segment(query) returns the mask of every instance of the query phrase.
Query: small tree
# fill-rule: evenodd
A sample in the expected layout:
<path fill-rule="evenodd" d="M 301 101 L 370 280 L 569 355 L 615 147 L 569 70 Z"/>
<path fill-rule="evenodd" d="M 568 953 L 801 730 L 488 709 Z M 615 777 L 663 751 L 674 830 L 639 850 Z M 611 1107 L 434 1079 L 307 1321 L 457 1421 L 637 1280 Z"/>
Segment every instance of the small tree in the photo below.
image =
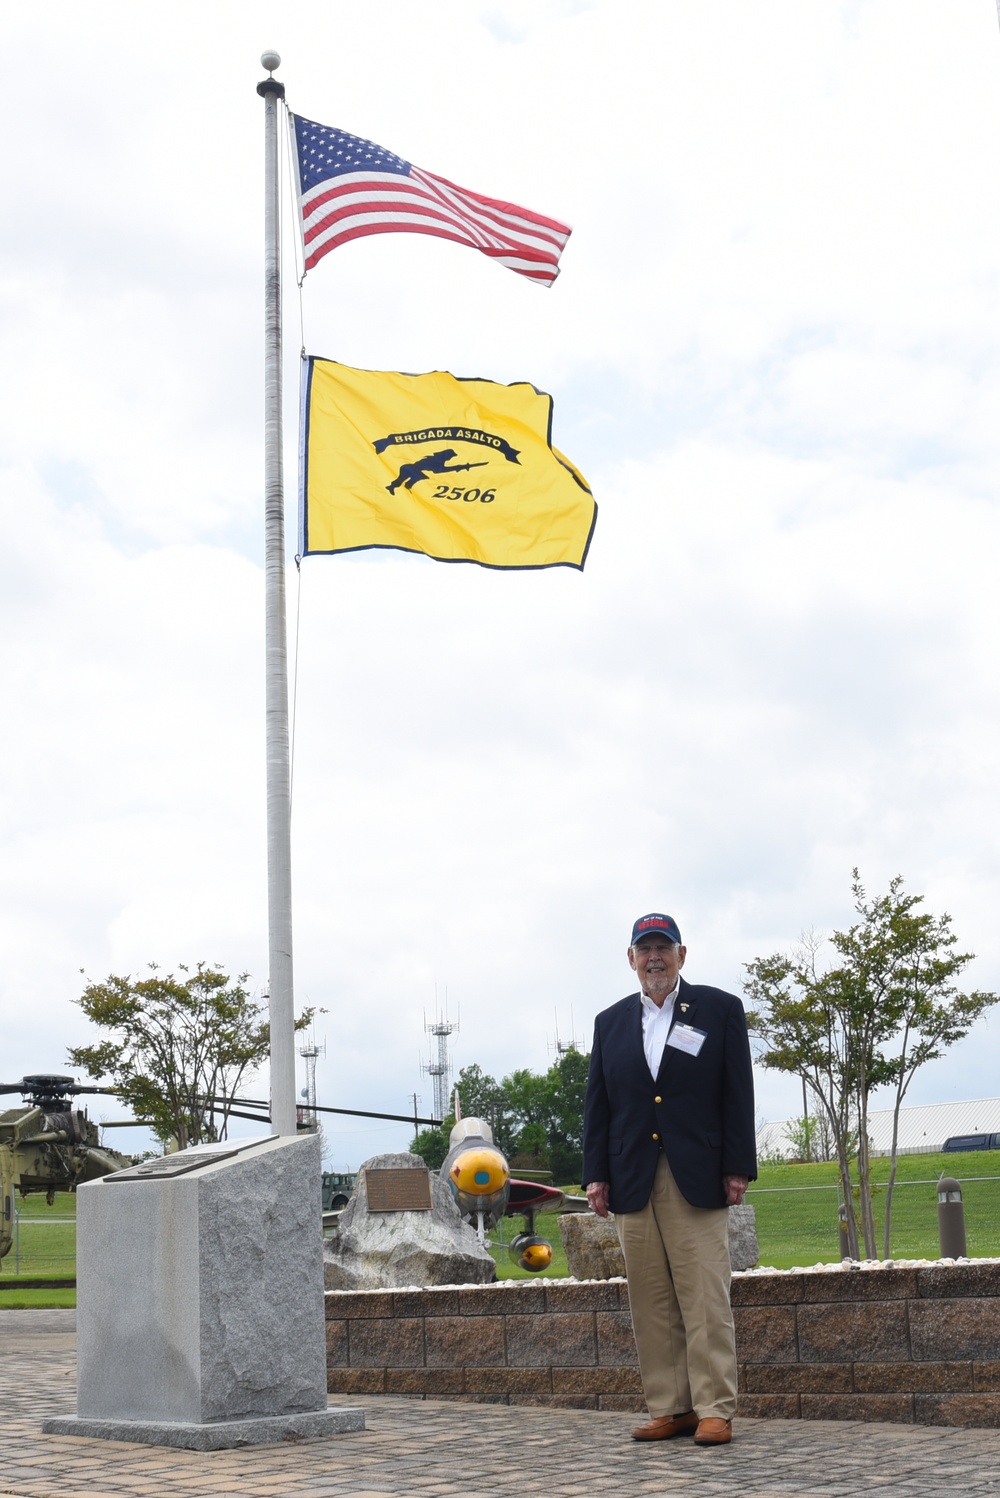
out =
<path fill-rule="evenodd" d="M 818 1118 L 806 1116 L 801 1118 L 790 1120 L 784 1130 L 784 1137 L 790 1145 L 792 1163 L 809 1162 L 820 1158 L 816 1141 L 818 1130 Z"/>
<path fill-rule="evenodd" d="M 149 964 L 153 976 L 147 979 L 111 975 L 102 983 L 88 983 L 78 1003 L 92 1023 L 111 1033 L 96 1044 L 68 1050 L 70 1065 L 83 1068 L 95 1079 L 109 1078 L 121 1097 L 164 1143 L 175 1138 L 179 1148 L 225 1137 L 233 1101 L 244 1077 L 266 1059 L 270 1047 L 265 1005 L 251 996 L 243 973 L 234 981 L 217 967 L 199 963 L 193 973 L 181 963 L 180 976 L 160 975 L 156 964 Z M 296 1030 L 309 1025 L 313 1012 L 310 1008 L 296 1022 Z"/>
<path fill-rule="evenodd" d="M 821 1162 L 837 1158 L 828 1119 L 821 1112 L 813 1115 L 790 1120 L 784 1131 L 784 1138 L 788 1141 L 794 1162 Z M 849 1143 L 849 1153 L 856 1148 L 856 1138 L 852 1137 Z"/>
<path fill-rule="evenodd" d="M 746 991 L 755 1005 L 747 1025 L 762 1043 L 761 1064 L 801 1076 L 819 1104 L 835 1144 L 845 1208 L 849 1253 L 859 1256 L 850 1155 L 857 1150 L 859 1208 L 866 1256 L 875 1258 L 877 1251 L 869 1162 L 868 1110 L 872 1091 L 885 1084 L 895 1086 L 892 1154 L 882 1247 L 888 1255 L 900 1105 L 916 1070 L 966 1034 L 984 1011 L 999 1000 L 991 993 L 960 994 L 952 981 L 972 959 L 972 953 L 955 953 L 949 915 L 936 918 L 916 911 L 923 897 L 902 894 L 902 876 L 894 878 L 886 895 L 870 901 L 855 868 L 851 887 L 859 920 L 845 932 L 834 931 L 831 941 L 839 963 L 820 973 L 816 961 L 821 942 L 811 937 L 791 959 L 780 954 L 748 964 Z"/>
<path fill-rule="evenodd" d="M 887 1185 L 883 1234 L 883 1255 L 890 1256 L 891 1211 L 898 1157 L 899 1112 L 914 1073 L 965 1036 L 986 1010 L 998 1002 L 998 995 L 980 990 L 967 995 L 958 991 L 953 981 L 975 955 L 953 951 L 957 943 L 948 913 L 938 917 L 918 910 L 924 898 L 902 893 L 902 878 L 893 879 L 888 894 L 866 906 L 858 905 L 869 925 L 883 933 L 883 944 L 893 950 L 892 1001 L 898 1019 L 890 1067 L 894 1091 L 890 1171 Z"/>
<path fill-rule="evenodd" d="M 747 964 L 748 979 L 744 988 L 755 1007 L 746 1014 L 749 1031 L 761 1042 L 759 1059 L 764 1066 L 802 1077 L 827 1121 L 834 1144 L 846 1210 L 846 1224 L 850 1255 L 858 1258 L 858 1238 L 849 1150 L 853 1129 L 853 1029 L 851 1017 L 838 1009 L 836 984 L 817 971 L 817 954 L 822 942 L 810 934 L 791 957 L 777 954 Z"/>

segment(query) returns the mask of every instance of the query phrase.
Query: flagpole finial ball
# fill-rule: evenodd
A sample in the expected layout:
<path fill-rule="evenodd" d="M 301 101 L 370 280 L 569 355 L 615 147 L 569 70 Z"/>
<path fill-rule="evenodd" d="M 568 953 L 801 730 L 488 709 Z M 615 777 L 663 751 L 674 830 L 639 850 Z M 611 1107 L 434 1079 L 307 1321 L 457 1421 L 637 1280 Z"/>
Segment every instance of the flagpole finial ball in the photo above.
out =
<path fill-rule="evenodd" d="M 281 59 L 279 54 L 273 50 L 267 50 L 261 56 L 261 65 L 271 73 L 280 66 Z"/>

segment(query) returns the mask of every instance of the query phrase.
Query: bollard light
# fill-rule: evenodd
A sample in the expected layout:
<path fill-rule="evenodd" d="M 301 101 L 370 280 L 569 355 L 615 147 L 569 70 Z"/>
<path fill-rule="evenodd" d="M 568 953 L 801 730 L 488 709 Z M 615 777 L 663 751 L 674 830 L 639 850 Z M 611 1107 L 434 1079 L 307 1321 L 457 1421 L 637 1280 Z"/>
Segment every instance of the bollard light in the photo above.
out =
<path fill-rule="evenodd" d="M 941 1257 L 954 1258 L 966 1257 L 967 1252 L 964 1207 L 960 1183 L 953 1178 L 942 1176 L 937 1183 L 938 1219 Z"/>

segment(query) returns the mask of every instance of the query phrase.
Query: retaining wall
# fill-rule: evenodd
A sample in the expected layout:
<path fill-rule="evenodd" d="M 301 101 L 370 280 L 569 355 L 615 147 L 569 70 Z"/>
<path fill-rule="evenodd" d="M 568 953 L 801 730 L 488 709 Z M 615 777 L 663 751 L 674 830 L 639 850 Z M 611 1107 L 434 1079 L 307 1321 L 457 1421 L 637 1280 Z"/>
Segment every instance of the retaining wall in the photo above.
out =
<path fill-rule="evenodd" d="M 747 1416 L 876 1420 L 973 1427 L 1000 1427 L 1000 1263 L 735 1275 L 732 1289 L 740 1383 L 739 1413 Z M 535 1280 L 488 1286 L 376 1292 L 326 1292 L 328 1390 L 338 1394 L 388 1393 L 420 1398 L 635 1411 L 644 1410 L 624 1281 L 576 1282 Z"/>

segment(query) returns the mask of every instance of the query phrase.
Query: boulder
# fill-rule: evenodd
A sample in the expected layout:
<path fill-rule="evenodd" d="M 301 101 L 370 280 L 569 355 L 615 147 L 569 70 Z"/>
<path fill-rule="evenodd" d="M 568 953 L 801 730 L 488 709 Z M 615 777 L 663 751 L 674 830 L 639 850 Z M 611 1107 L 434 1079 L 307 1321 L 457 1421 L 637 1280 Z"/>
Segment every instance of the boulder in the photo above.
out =
<path fill-rule="evenodd" d="M 601 1280 L 625 1276 L 625 1267 L 612 1215 L 603 1220 L 592 1213 L 575 1214 L 559 1216 L 559 1226 L 571 1276 L 579 1280 Z M 748 1205 L 728 1208 L 728 1223 L 730 1258 L 733 1270 L 753 1269 L 759 1258 L 759 1248 L 755 1226 L 755 1209 Z"/>
<path fill-rule="evenodd" d="M 730 1258 L 732 1270 L 750 1270 L 758 1264 L 760 1252 L 755 1223 L 755 1207 L 745 1204 L 740 1206 L 733 1206 L 728 1209 L 728 1229 Z"/>
<path fill-rule="evenodd" d="M 426 1169 L 422 1158 L 408 1152 L 374 1156 L 362 1165 L 351 1197 L 340 1218 L 337 1234 L 324 1240 L 325 1284 L 328 1290 L 362 1290 L 419 1287 L 447 1284 L 487 1284 L 496 1279 L 495 1263 L 472 1228 L 462 1219 L 448 1187 L 433 1171 L 430 1175 L 432 1210 L 413 1211 L 369 1212 L 365 1175 L 366 1169 Z"/>
<path fill-rule="evenodd" d="M 613 1215 L 603 1219 L 592 1213 L 561 1214 L 557 1220 L 571 1276 L 578 1280 L 604 1280 L 625 1275 L 624 1261 L 618 1239 Z"/>

